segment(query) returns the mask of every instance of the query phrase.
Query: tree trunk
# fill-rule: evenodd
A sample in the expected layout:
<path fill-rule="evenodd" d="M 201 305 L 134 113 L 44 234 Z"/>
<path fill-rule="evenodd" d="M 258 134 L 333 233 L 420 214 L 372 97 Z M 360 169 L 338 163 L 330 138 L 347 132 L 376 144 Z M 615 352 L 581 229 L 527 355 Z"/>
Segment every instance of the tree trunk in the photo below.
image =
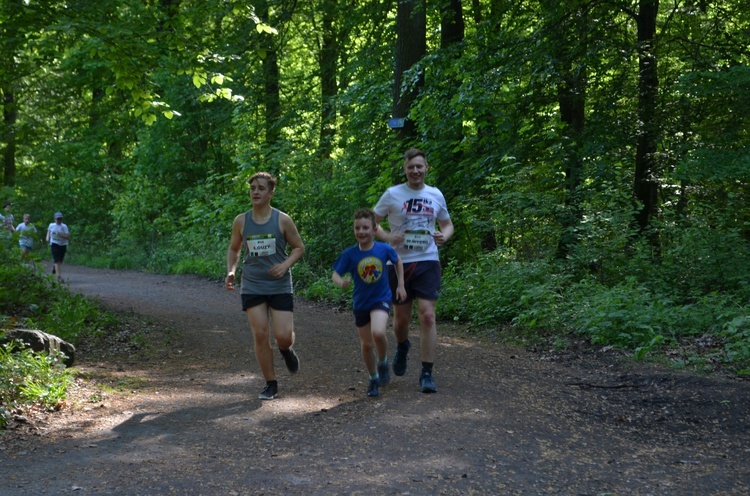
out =
<path fill-rule="evenodd" d="M 460 146 L 463 140 L 463 114 L 447 104 L 448 110 L 444 115 L 446 125 L 441 139 L 447 146 L 447 150 L 443 152 L 443 161 L 447 162 L 444 167 L 434 168 L 437 173 L 436 179 L 442 186 L 443 192 L 448 200 L 455 196 L 461 185 L 449 180 L 450 173 L 454 171 L 456 165 L 461 163 L 462 157 Z M 441 6 L 441 50 L 445 51 L 452 59 L 451 63 L 460 64 L 465 33 L 465 27 L 461 0 L 446 0 Z M 447 77 L 444 83 L 445 87 L 443 94 L 446 102 L 450 102 L 453 96 L 459 92 L 461 81 L 454 77 Z"/>
<path fill-rule="evenodd" d="M 585 90 L 586 74 L 567 74 L 562 80 L 558 92 L 561 120 L 567 125 L 564 131 L 565 139 L 565 154 L 564 158 L 565 170 L 565 213 L 561 221 L 562 233 L 558 243 L 557 258 L 565 258 L 569 253 L 571 248 L 576 242 L 577 238 L 574 233 L 576 227 L 582 221 L 582 211 L 578 194 L 582 178 L 582 137 L 585 121 L 585 105 L 586 101 Z"/>
<path fill-rule="evenodd" d="M 479 0 L 472 0 L 472 11 L 473 19 L 475 24 L 481 24 L 483 21 L 482 9 L 481 4 Z"/>
<path fill-rule="evenodd" d="M 25 36 L 24 30 L 21 26 L 25 24 L 22 19 L 25 9 L 21 0 L 3 0 L 0 4 L 0 16 L 3 20 L 0 24 L 0 51 L 2 55 L 0 59 L 0 91 L 2 95 L 3 121 L 3 127 L 0 133 L 5 146 L 3 153 L 3 185 L 11 187 L 15 185 L 16 167 L 16 128 L 18 115 L 17 96 L 19 69 L 16 63 L 16 58 L 21 50 Z"/>
<path fill-rule="evenodd" d="M 278 55 L 275 40 L 271 39 L 268 35 L 262 35 L 261 39 L 265 49 L 265 56 L 262 60 L 264 83 L 265 131 L 265 142 L 267 146 L 274 146 L 279 140 L 280 136 L 279 123 L 281 112 L 281 104 L 279 79 L 280 75 L 278 63 Z M 260 0 L 254 3 L 257 10 L 257 14 L 260 19 L 269 24 L 274 25 L 269 17 L 269 6 L 267 0 Z"/>
<path fill-rule="evenodd" d="M 465 28 L 461 0 L 448 0 L 443 3 L 441 10 L 441 48 L 446 49 L 452 45 L 463 41 Z"/>
<path fill-rule="evenodd" d="M 424 0 L 398 0 L 397 17 L 397 39 L 394 84 L 394 94 L 392 115 L 393 119 L 403 119 L 403 127 L 396 127 L 397 139 L 402 142 L 413 141 L 416 136 L 416 131 L 413 121 L 408 118 L 410 108 L 424 82 L 424 73 L 419 75 L 416 83 L 405 85 L 403 74 L 426 55 L 426 23 L 425 4 Z"/>
<path fill-rule="evenodd" d="M 15 158 L 16 152 L 16 131 L 17 109 L 14 90 L 11 87 L 7 86 L 2 88 L 3 100 L 3 113 L 4 135 L 5 148 L 3 154 L 3 185 L 10 187 L 15 186 L 16 164 Z"/>
<path fill-rule="evenodd" d="M 577 241 L 575 231 L 582 219 L 582 207 L 578 192 L 582 182 L 583 172 L 583 159 L 582 155 L 585 118 L 587 76 L 585 52 L 588 24 L 585 8 L 572 6 L 560 11 L 560 4 L 553 2 L 545 2 L 544 7 L 550 15 L 551 28 L 549 42 L 556 67 L 559 111 L 561 121 L 565 124 L 563 136 L 565 187 L 564 212 L 560 220 L 562 231 L 557 245 L 556 258 L 565 259 Z"/>
<path fill-rule="evenodd" d="M 638 13 L 636 17 L 638 34 L 639 70 L 639 93 L 638 112 L 640 127 L 638 131 L 634 185 L 634 195 L 640 206 L 635 218 L 637 224 L 642 232 L 647 229 L 658 208 L 658 192 L 656 163 L 655 159 L 658 139 L 658 125 L 655 113 L 658 99 L 658 86 L 657 59 L 653 49 L 656 33 L 656 21 L 659 4 L 658 0 L 640 0 Z"/>
<path fill-rule="evenodd" d="M 336 123 L 337 74 L 338 44 L 334 24 L 337 6 L 337 0 L 323 0 L 323 23 L 322 44 L 320 48 L 319 61 L 321 77 L 321 123 L 318 150 L 318 156 L 324 160 L 330 158 L 336 133 Z"/>

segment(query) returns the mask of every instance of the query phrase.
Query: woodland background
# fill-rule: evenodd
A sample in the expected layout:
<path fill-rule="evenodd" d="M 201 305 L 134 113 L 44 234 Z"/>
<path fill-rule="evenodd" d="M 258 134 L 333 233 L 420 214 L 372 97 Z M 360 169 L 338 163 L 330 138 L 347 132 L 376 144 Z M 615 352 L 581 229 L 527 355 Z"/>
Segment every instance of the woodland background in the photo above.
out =
<path fill-rule="evenodd" d="M 431 168 L 427 181 L 444 191 L 457 233 L 442 251 L 444 283 L 438 317 L 466 324 L 468 330 L 564 347 L 577 340 L 627 349 L 640 359 L 663 350 L 675 365 L 728 366 L 741 375 L 750 373 L 750 132 L 750 11 L 742 0 L 513 0 L 381 0 L 95 0 L 0 0 L 0 60 L 2 201 L 12 201 L 17 223 L 28 212 L 41 232 L 36 256 L 45 256 L 43 230 L 59 209 L 72 230 L 71 263 L 223 277 L 232 218 L 249 208 L 247 177 L 263 169 L 281 178 L 273 204 L 294 218 L 307 248 L 304 260 L 293 269 L 298 293 L 314 300 L 347 301 L 329 281 L 332 261 L 343 248 L 352 244 L 351 215 L 356 208 L 373 205 L 385 188 L 401 180 L 402 153 L 412 145 L 426 150 Z"/>

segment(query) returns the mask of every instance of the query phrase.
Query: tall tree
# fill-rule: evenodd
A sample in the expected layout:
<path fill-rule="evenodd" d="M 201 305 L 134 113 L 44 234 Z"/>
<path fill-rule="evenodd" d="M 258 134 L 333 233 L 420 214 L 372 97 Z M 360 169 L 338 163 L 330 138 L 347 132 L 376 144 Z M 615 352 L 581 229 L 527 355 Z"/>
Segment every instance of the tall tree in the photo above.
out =
<path fill-rule="evenodd" d="M 408 118 L 410 109 L 424 83 L 424 74 L 421 70 L 416 74 L 412 74 L 410 79 L 405 78 L 408 71 L 423 58 L 426 53 L 426 23 L 425 0 L 398 0 L 396 25 L 397 35 L 393 101 L 392 118 L 397 119 L 403 119 L 401 127 L 396 127 L 397 139 L 404 142 L 412 141 L 416 135 L 416 129 L 413 120 Z"/>
<path fill-rule="evenodd" d="M 2 94 L 3 118 L 3 139 L 4 143 L 3 154 L 3 185 L 8 186 L 14 186 L 15 182 L 16 168 L 15 164 L 16 146 L 16 132 L 17 110 L 15 95 L 15 88 L 10 84 L 1 86 L 0 91 Z"/>
<path fill-rule="evenodd" d="M 658 101 L 659 82 L 655 42 L 656 38 L 656 24 L 659 7 L 659 0 L 639 0 L 638 12 L 628 11 L 635 20 L 637 25 L 639 67 L 638 76 L 638 114 L 640 130 L 638 130 L 633 194 L 640 205 L 635 217 L 638 227 L 643 231 L 647 229 L 658 208 L 658 176 L 656 156 L 659 133 L 659 124 L 656 112 Z"/>
<path fill-rule="evenodd" d="M 321 119 L 318 152 L 318 157 L 323 160 L 329 159 L 333 148 L 336 131 L 336 100 L 338 91 L 337 78 L 337 72 L 339 53 L 338 40 L 334 25 L 337 11 L 337 0 L 322 0 L 322 28 L 321 45 L 319 49 L 319 59 L 321 90 Z"/>
<path fill-rule="evenodd" d="M 446 49 L 457 43 L 461 43 L 464 38 L 465 27 L 461 0 L 444 0 L 441 5 L 441 48 Z"/>
<path fill-rule="evenodd" d="M 459 106 L 455 104 L 455 97 L 459 92 L 463 77 L 461 66 L 465 33 L 465 27 L 462 4 L 462 0 L 443 0 L 440 6 L 440 41 L 441 61 L 434 65 L 440 66 L 439 77 L 442 81 L 431 86 L 439 86 L 440 102 L 435 104 L 440 106 L 439 112 L 443 115 L 444 123 L 443 131 L 437 139 L 443 144 L 445 149 L 441 151 L 441 161 L 449 166 L 434 169 L 437 173 L 436 179 L 440 184 L 449 201 L 461 187 L 453 181 L 447 179 L 455 169 L 455 164 L 460 164 L 462 157 L 461 145 L 463 138 L 463 116 Z M 433 149 L 444 148 L 438 144 Z"/>
<path fill-rule="evenodd" d="M 22 19 L 24 6 L 22 0 L 3 0 L 0 4 L 0 47 L 3 53 L 2 62 L 0 62 L 0 94 L 2 98 L 3 117 L 2 122 L 2 140 L 3 185 L 12 187 L 15 183 L 16 167 L 16 125 L 18 116 L 17 103 L 17 93 L 21 78 L 16 61 L 19 57 L 24 38 L 23 27 L 26 22 Z"/>
<path fill-rule="evenodd" d="M 462 52 L 462 44 L 464 40 L 464 15 L 461 0 L 446 0 L 441 4 L 440 19 L 440 49 L 447 52 L 452 64 L 460 64 Z M 456 111 L 447 117 L 451 120 L 448 140 L 450 141 L 452 150 L 458 150 L 457 146 L 461 141 L 463 137 L 462 129 L 463 119 L 460 112 Z M 449 102 L 453 98 L 461 84 L 459 77 L 460 71 L 450 71 L 450 78 L 447 89 Z M 455 151 L 452 160 L 455 164 L 461 160 L 461 151 Z"/>
<path fill-rule="evenodd" d="M 586 100 L 587 69 L 585 57 L 589 26 L 587 6 L 574 1 L 562 3 L 546 0 L 541 2 L 543 11 L 548 21 L 545 34 L 546 44 L 550 49 L 552 64 L 557 83 L 557 95 L 560 118 L 564 125 L 562 132 L 563 163 L 565 179 L 565 205 L 561 220 L 561 234 L 557 248 L 557 258 L 565 258 L 576 239 L 574 232 L 583 215 L 578 191 L 583 179 L 583 135 L 585 122 Z"/>
<path fill-rule="evenodd" d="M 265 141 L 267 145 L 272 146 L 278 142 L 280 134 L 281 101 L 280 92 L 278 51 L 276 45 L 278 40 L 271 36 L 262 35 L 264 40 L 262 64 L 263 68 L 264 87 L 265 129 Z M 258 0 L 255 4 L 258 16 L 263 21 L 273 26 L 274 20 L 270 19 L 269 0 Z"/>

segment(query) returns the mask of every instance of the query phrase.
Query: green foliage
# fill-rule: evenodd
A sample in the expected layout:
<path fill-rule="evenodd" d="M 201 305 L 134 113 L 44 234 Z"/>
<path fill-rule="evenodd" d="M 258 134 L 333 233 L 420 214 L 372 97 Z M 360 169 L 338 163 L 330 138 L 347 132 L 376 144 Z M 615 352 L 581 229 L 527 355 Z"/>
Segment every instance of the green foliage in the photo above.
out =
<path fill-rule="evenodd" d="M 564 320 L 573 328 L 596 344 L 607 345 L 633 350 L 638 358 L 657 351 L 664 347 L 694 341 L 705 335 L 713 335 L 724 341 L 724 351 L 719 360 L 740 368 L 746 367 L 750 362 L 746 316 L 748 309 L 747 303 L 739 303 L 730 297 L 717 294 L 708 295 L 688 304 L 679 304 L 631 279 L 612 288 L 590 283 L 579 284 L 571 288 L 565 300 L 570 303 L 564 311 Z"/>
<path fill-rule="evenodd" d="M 72 294 L 63 286 L 55 282 L 55 278 L 33 265 L 22 264 L 19 260 L 9 258 L 6 250 L 0 257 L 5 259 L 0 267 L 0 315 L 9 315 L 28 328 L 38 328 L 76 345 L 84 335 L 96 335 L 105 326 L 112 323 L 112 317 L 81 296 Z"/>
<path fill-rule="evenodd" d="M 316 301 L 339 306 L 345 306 L 351 310 L 352 290 L 343 291 L 334 285 L 330 277 L 322 277 L 312 282 L 301 291 L 301 295 L 312 301 Z"/>
<path fill-rule="evenodd" d="M 702 227 L 694 226 L 688 227 L 672 226 L 663 230 L 663 247 L 660 268 L 649 279 L 658 278 L 664 291 L 668 291 L 683 301 L 688 301 L 718 292 L 730 295 L 735 295 L 745 301 L 750 301 L 750 289 L 746 283 L 750 278 L 750 247 L 739 229 L 714 229 L 709 226 Z"/>
<path fill-rule="evenodd" d="M 556 315 L 559 310 L 562 280 L 555 276 L 553 266 L 543 262 L 523 263 L 510 260 L 500 256 L 497 252 L 483 257 L 475 263 L 451 263 L 444 272 L 440 300 L 437 310 L 439 318 L 481 325 L 501 325 L 514 323 L 530 329 L 541 328 L 558 324 Z"/>
<path fill-rule="evenodd" d="M 738 374 L 746 376 L 750 375 L 750 314 L 747 313 L 748 308 L 746 306 L 744 315 L 737 316 L 726 322 L 719 334 L 725 341 L 726 361 L 738 364 Z"/>
<path fill-rule="evenodd" d="M 309 300 L 340 306 L 351 306 L 351 302 L 353 286 L 344 291 L 337 287 L 331 280 L 331 276 L 333 271 L 332 267 L 328 268 L 316 268 L 307 263 L 302 262 L 295 265 L 293 271 L 295 290 L 298 294 Z"/>
<path fill-rule="evenodd" d="M 71 343 L 78 343 L 84 335 L 92 336 L 101 332 L 101 326 L 108 321 L 109 317 L 90 301 L 80 295 L 70 294 L 66 291 L 47 305 L 41 305 L 41 311 L 28 319 L 29 325 L 43 329 Z"/>
<path fill-rule="evenodd" d="M 57 354 L 37 354 L 28 349 L 22 350 L 14 350 L 12 344 L 0 346 L 0 429 L 4 428 L 12 412 L 33 405 L 40 405 L 46 408 L 57 408 L 66 397 L 68 386 L 74 375 L 73 371 L 66 368 L 61 357 Z"/>
<path fill-rule="evenodd" d="M 675 326 L 674 304 L 670 301 L 653 294 L 646 288 L 631 280 L 610 288 L 594 285 L 584 284 L 576 287 L 566 314 L 572 327 L 590 339 L 593 344 L 607 344 L 628 349 L 641 349 L 658 345 L 666 339 L 674 338 Z"/>

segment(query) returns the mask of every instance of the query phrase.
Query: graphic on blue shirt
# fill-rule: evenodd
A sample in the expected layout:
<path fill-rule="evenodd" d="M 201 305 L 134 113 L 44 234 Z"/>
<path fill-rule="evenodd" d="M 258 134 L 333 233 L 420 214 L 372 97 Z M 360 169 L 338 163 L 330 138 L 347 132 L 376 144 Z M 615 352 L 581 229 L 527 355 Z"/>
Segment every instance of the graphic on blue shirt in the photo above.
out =
<path fill-rule="evenodd" d="M 372 256 L 368 256 L 360 261 L 358 265 L 357 270 L 362 281 L 368 284 L 372 284 L 377 282 L 383 274 L 383 264 L 381 260 Z"/>

